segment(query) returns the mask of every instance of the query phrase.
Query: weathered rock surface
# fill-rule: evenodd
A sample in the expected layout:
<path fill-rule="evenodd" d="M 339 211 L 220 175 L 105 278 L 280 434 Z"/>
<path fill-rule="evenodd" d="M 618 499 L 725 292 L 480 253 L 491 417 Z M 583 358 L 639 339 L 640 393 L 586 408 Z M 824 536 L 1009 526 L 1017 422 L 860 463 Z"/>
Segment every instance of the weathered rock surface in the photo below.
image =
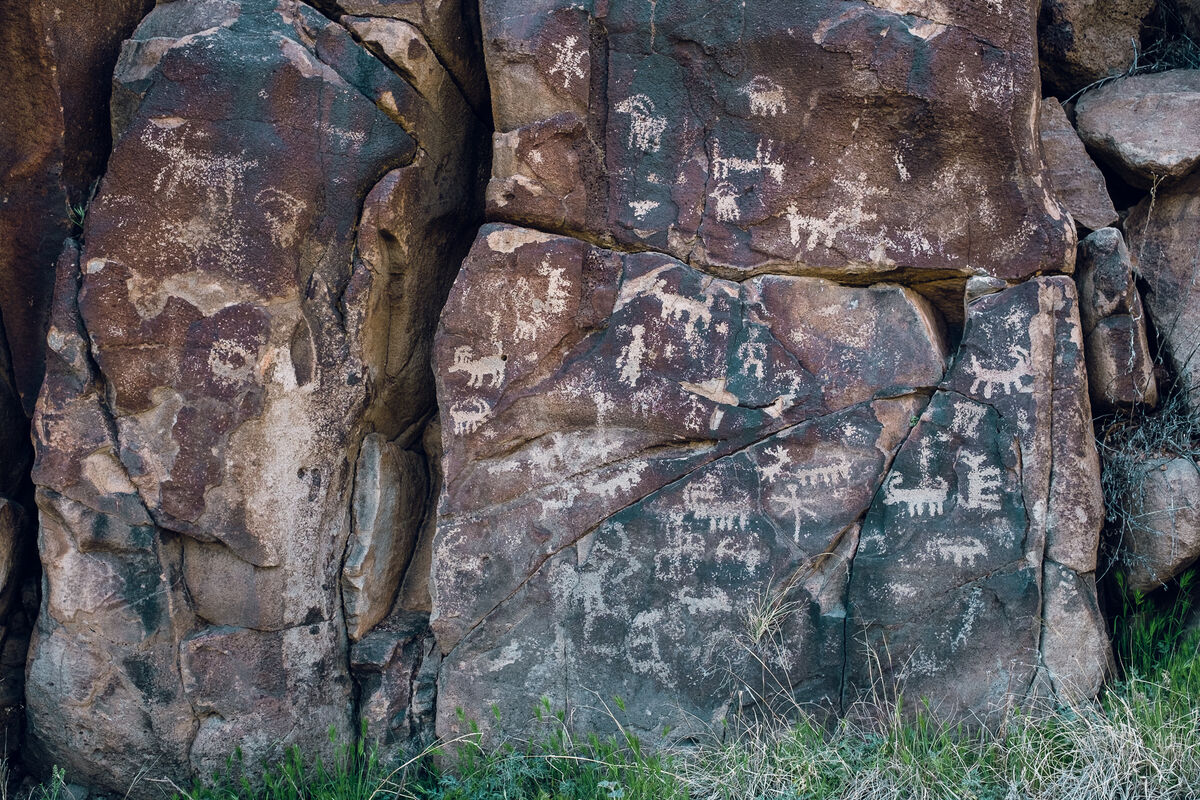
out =
<path fill-rule="evenodd" d="M 1200 470 L 1194 461 L 1186 457 L 1149 459 L 1144 466 L 1143 479 L 1135 495 L 1125 499 L 1135 523 L 1128 529 L 1121 543 L 1121 557 L 1130 589 L 1138 591 L 1152 591 L 1178 575 L 1200 556 Z"/>
<path fill-rule="evenodd" d="M 1041 76 L 1048 90 L 1064 98 L 1098 80 L 1125 73 L 1134 62 L 1139 47 L 1142 22 L 1155 8 L 1156 0 L 1042 0 L 1038 22 L 1038 42 L 1041 59 Z"/>
<path fill-rule="evenodd" d="M 896 457 L 864 520 L 850 585 L 848 641 L 856 644 L 846 659 L 848 692 L 868 690 L 874 680 L 903 685 L 908 696 L 938 697 L 940 713 L 1000 713 L 1039 689 L 1038 680 L 1048 678 L 1058 696 L 1092 696 L 1101 686 L 1108 662 L 1106 630 L 1096 602 L 1094 576 L 1102 514 L 1098 460 L 1091 439 L 1091 419 L 1075 290 L 1070 278 L 1036 279 L 974 300 L 967 308 L 967 327 L 953 366 Z"/>
<path fill-rule="evenodd" d="M 1086 345 L 1089 387 L 1093 403 L 1099 408 L 1129 407 L 1139 402 L 1153 407 L 1157 401 L 1157 385 L 1154 373 L 1154 363 L 1147 338 L 1145 316 L 1128 250 L 1121 232 L 1114 228 L 1103 228 L 1092 233 L 1080 243 L 1076 278 L 1080 295 L 1080 311 Z"/>
<path fill-rule="evenodd" d="M 1078 99 L 1075 111 L 1079 135 L 1088 147 L 1134 185 L 1149 188 L 1157 179 L 1173 179 L 1188 175 L 1200 162 L 1200 128 L 1194 122 L 1200 115 L 1200 71 L 1178 69 L 1159 73 L 1124 77 L 1087 92 Z"/>
<path fill-rule="evenodd" d="M 1118 216 L 1108 193 L 1103 175 L 1087 153 L 1083 144 L 1056 98 L 1048 97 L 1042 101 L 1040 119 L 1040 140 L 1048 178 L 1059 201 L 1067 208 L 1077 225 L 1090 230 L 1097 230 L 1117 222 Z"/>
<path fill-rule="evenodd" d="M 293 743 L 312 753 L 329 750 L 328 728 L 352 736 L 355 697 L 347 637 L 359 640 L 390 611 L 424 515 L 428 488 L 420 436 L 434 405 L 428 353 L 436 312 L 454 275 L 476 179 L 471 139 L 476 120 L 420 33 L 395 20 L 332 20 L 294 0 L 188 0 L 159 6 L 124 47 L 118 74 L 121 137 L 87 221 L 82 254 L 68 250 L 60 264 L 55 323 L 49 337 L 54 366 L 40 399 L 34 428 L 47 590 L 29 665 L 33 760 L 63 765 L 91 785 L 122 791 L 148 754 L 163 773 L 184 778 L 220 764 L 239 743 L 250 760 L 276 756 Z M 355 41 L 353 30 L 382 54 L 382 60 Z"/>
<path fill-rule="evenodd" d="M 1129 239 L 1129 248 L 1136 262 L 1138 274 L 1144 279 L 1147 289 L 1144 299 L 1160 343 L 1165 344 L 1166 357 L 1188 396 L 1192 409 L 1200 413 L 1200 270 L 1200 175 L 1193 175 L 1178 186 L 1161 188 L 1154 197 L 1148 197 L 1132 210 L 1125 226 Z"/>
<path fill-rule="evenodd" d="M 1074 232 L 1041 177 L 1037 146 L 1038 85 L 1033 2 L 955 6 L 899 2 L 741 2 L 571 3 L 560 0 L 486 0 L 480 10 L 497 131 L 487 213 L 491 219 L 580 235 L 599 242 L 654 249 L 729 276 L 755 270 L 847 276 L 911 275 L 917 281 L 982 272 L 1012 280 L 1063 268 L 1073 256 Z"/>
<path fill-rule="evenodd" d="M 663 254 L 622 255 L 571 239 L 508 226 L 486 226 L 464 265 L 443 317 L 436 355 L 447 452 L 433 569 L 434 629 L 445 656 L 439 686 L 439 734 L 460 730 L 453 708 L 500 708 L 502 729 L 521 728 L 540 696 L 569 709 L 580 726 L 605 726 L 604 714 L 589 712 L 593 691 L 649 712 L 627 724 L 649 733 L 666 722 L 688 736 L 730 711 L 739 690 L 841 708 L 869 663 L 853 642 L 890 646 L 922 664 L 902 677 L 957 712 L 987 713 L 1025 697 L 1039 669 L 1058 686 L 1094 693 L 1105 672 L 1107 644 L 1092 581 L 1101 513 L 1074 285 L 1069 278 L 1041 279 L 974 303 L 965 342 L 947 382 L 940 385 L 946 353 L 935 313 L 914 293 L 896 286 L 846 287 L 811 277 L 762 276 L 737 284 L 707 276 Z M 1088 613 L 1080 630 L 1043 615 L 1043 573 L 1056 568 L 1057 608 Z"/>

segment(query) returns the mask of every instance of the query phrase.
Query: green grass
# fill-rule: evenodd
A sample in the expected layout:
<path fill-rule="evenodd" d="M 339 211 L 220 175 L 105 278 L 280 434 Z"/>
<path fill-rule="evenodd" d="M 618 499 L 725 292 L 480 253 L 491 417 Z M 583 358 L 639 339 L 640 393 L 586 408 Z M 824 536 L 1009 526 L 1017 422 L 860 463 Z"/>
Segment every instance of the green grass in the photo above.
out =
<path fill-rule="evenodd" d="M 186 790 L 166 784 L 182 800 L 630 800 L 1080 800 L 1178 800 L 1200 797 L 1200 631 L 1186 629 L 1197 571 L 1186 573 L 1174 588 L 1149 595 L 1122 592 L 1113 637 L 1123 672 L 1098 702 L 1076 707 L 1013 715 L 997 730 L 939 725 L 926 706 L 907 712 L 901 697 L 863 702 L 848 718 L 829 727 L 803 712 L 714 732 L 711 741 L 653 752 L 619 726 L 626 709 L 617 701 L 611 713 L 621 733 L 607 737 L 571 735 L 561 712 L 553 713 L 545 700 L 536 713 L 537 737 L 483 750 L 478 729 L 408 758 L 386 757 L 361 743 L 337 746 L 331 763 L 305 759 L 295 750 L 278 766 L 248 765 L 236 752 L 221 772 Z M 32 800 L 62 800 L 65 777 L 57 770 L 53 781 L 39 789 Z"/>

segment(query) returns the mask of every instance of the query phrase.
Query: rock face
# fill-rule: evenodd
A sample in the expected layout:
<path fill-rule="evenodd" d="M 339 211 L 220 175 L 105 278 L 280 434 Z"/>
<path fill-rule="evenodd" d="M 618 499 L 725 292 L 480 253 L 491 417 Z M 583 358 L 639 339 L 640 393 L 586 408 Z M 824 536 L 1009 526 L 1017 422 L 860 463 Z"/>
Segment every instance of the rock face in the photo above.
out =
<path fill-rule="evenodd" d="M 1200 132 L 1194 122 L 1200 112 L 1200 71 L 1180 69 L 1160 73 L 1125 77 L 1085 93 L 1076 104 L 1076 119 L 1080 136 L 1089 147 L 1134 185 L 1148 187 L 1159 179 L 1173 179 L 1188 175 L 1200 161 Z"/>
<path fill-rule="evenodd" d="M 1097 230 L 1113 224 L 1119 219 L 1107 190 L 1103 174 L 1091 159 L 1058 101 L 1051 96 L 1042 100 L 1040 122 L 1040 141 L 1049 179 L 1057 198 L 1070 212 L 1077 225 L 1090 230 Z"/>
<path fill-rule="evenodd" d="M 433 627 L 442 655 L 437 732 L 461 731 L 454 709 L 499 709 L 498 719 L 478 720 L 488 732 L 521 730 L 542 696 L 586 730 L 611 724 L 595 699 L 618 695 L 639 714 L 623 724 L 648 735 L 668 723 L 681 737 L 699 733 L 731 711 L 782 697 L 841 710 L 867 683 L 868 652 L 899 655 L 887 671 L 949 712 L 987 715 L 1046 691 L 1071 696 L 1094 694 L 1108 667 L 1107 643 L 1095 596 L 1096 545 L 1102 516 L 1076 295 L 1070 278 L 1023 278 L 1073 267 L 1074 228 L 1031 155 L 1038 135 L 1032 4 L 1014 4 L 997 13 L 919 9 L 907 3 L 730 4 L 703 10 L 681 4 L 516 4 L 499 0 L 480 7 L 496 125 L 487 214 L 499 223 L 482 229 L 450 295 L 434 353 L 446 454 L 432 570 Z M 966 277 L 1000 292 L 972 302 L 953 367 L 939 309 L 960 318 Z M 929 137 L 908 136 L 918 117 L 929 120 Z"/>
<path fill-rule="evenodd" d="M 1129 248 L 1136 260 L 1138 272 L 1147 284 L 1146 303 L 1159 340 L 1165 344 L 1166 355 L 1174 372 L 1179 378 L 1193 410 L 1200 410 L 1200 304 L 1200 266 L 1196 260 L 1200 248 L 1200 175 L 1193 175 L 1178 186 L 1160 189 L 1154 198 L 1147 198 L 1131 211 L 1125 227 L 1129 234 Z"/>
<path fill-rule="evenodd" d="M 1155 8 L 1155 0 L 1042 0 L 1038 25 L 1038 38 L 1042 78 L 1050 91 L 1064 98 L 1098 80 L 1125 73 L 1134 62 L 1139 44 L 1142 22 Z"/>
<path fill-rule="evenodd" d="M 1102 228 L 1080 242 L 1077 281 L 1079 287 L 1081 316 L 1086 346 L 1089 386 L 1093 403 L 1104 410 L 1141 403 L 1152 406 L 1157 402 L 1157 387 L 1154 371 L 1154 361 L 1148 343 L 1144 310 L 1135 281 L 1129 253 L 1120 231 L 1114 228 Z"/>
<path fill-rule="evenodd" d="M 1129 588 L 1136 591 L 1150 591 L 1161 586 L 1179 574 L 1200 556 L 1200 471 L 1194 461 L 1186 457 L 1149 459 L 1146 463 L 1137 496 L 1127 498 L 1128 507 L 1137 523 L 1128 530 L 1122 545 L 1122 557 Z"/>
<path fill-rule="evenodd" d="M 1074 245 L 1074 231 L 1041 179 L 1037 145 L 1037 74 L 1032 1 L 930 10 L 913 2 L 719 2 L 701 7 L 686 3 L 570 3 L 553 0 L 486 0 L 480 10 L 497 129 L 487 212 L 492 219 L 577 234 L 601 243 L 658 250 L 728 277 L 752 271 L 854 276 L 861 282 L 906 275 L 919 283 L 980 272 L 1019 280 L 1039 270 L 1062 270 Z"/>
<path fill-rule="evenodd" d="M 126 113 L 102 189 L 88 215 L 82 252 L 69 247 L 60 263 L 55 315 L 48 342 L 54 358 L 35 417 L 37 499 L 42 516 L 45 593 L 29 667 L 31 746 L 36 762 L 61 764 L 92 785 L 123 791 L 139 760 L 153 754 L 164 773 L 183 777 L 215 767 L 239 741 L 250 758 L 271 757 L 292 743 L 314 752 L 329 748 L 327 728 L 351 735 L 354 691 L 347 638 L 359 640 L 390 611 L 422 519 L 427 481 L 419 440 L 433 404 L 427 354 L 433 321 L 459 258 L 453 246 L 471 215 L 473 114 L 418 32 L 390 19 L 387 34 L 362 33 L 386 54 L 393 39 L 405 44 L 380 61 L 351 34 L 372 20 L 333 21 L 292 0 L 193 0 L 159 6 L 125 46 L 116 78 Z M 412 84 L 388 65 L 413 73 Z"/>

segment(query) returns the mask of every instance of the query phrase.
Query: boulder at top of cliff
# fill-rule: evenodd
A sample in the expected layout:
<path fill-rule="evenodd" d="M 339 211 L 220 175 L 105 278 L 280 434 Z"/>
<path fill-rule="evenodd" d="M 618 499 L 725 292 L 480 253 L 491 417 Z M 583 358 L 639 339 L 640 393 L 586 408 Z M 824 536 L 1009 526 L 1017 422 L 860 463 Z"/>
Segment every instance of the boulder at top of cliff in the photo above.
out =
<path fill-rule="evenodd" d="M 1155 0 L 1042 0 L 1038 22 L 1038 38 L 1042 79 L 1050 91 L 1065 97 L 1098 80 L 1125 73 L 1137 57 L 1143 21 L 1155 7 Z"/>
<path fill-rule="evenodd" d="M 1108 192 L 1103 175 L 1089 155 L 1058 101 L 1051 96 L 1042 101 L 1040 119 L 1040 140 L 1050 182 L 1058 199 L 1068 210 L 1077 224 L 1089 230 L 1096 230 L 1115 223 L 1118 216 Z"/>
<path fill-rule="evenodd" d="M 1160 188 L 1156 195 L 1145 199 L 1131 211 L 1125 225 L 1129 240 L 1129 248 L 1136 261 L 1138 274 L 1144 279 L 1147 290 L 1144 298 L 1159 341 L 1165 348 L 1165 354 L 1194 412 L 1200 413 L 1200 263 L 1196 260 L 1200 249 L 1200 174 L 1195 174 L 1176 186 Z"/>
<path fill-rule="evenodd" d="M 1075 107 L 1076 123 L 1081 138 L 1090 149 L 1136 186 L 1148 187 L 1158 180 L 1184 177 L 1200 163 L 1200 126 L 1195 123 L 1200 117 L 1200 71 L 1178 69 L 1160 73 L 1123 77 L 1082 94 Z"/>
<path fill-rule="evenodd" d="M 1200 469 L 1190 457 L 1148 459 L 1141 471 L 1141 479 L 1130 497 L 1123 498 L 1135 522 L 1124 533 L 1119 557 L 1125 568 L 1129 588 L 1136 591 L 1152 591 L 1178 575 L 1200 556 Z"/>
<path fill-rule="evenodd" d="M 1103 228 L 1092 233 L 1080 243 L 1076 277 L 1080 294 L 1080 311 L 1086 345 L 1089 386 L 1093 402 L 1100 408 L 1128 407 L 1138 402 L 1153 406 L 1157 401 L 1157 387 L 1146 329 L 1146 320 L 1128 249 L 1120 231 L 1114 228 Z"/>
<path fill-rule="evenodd" d="M 915 275 L 918 280 L 982 273 L 1013 279 L 1071 268 L 1075 231 L 1042 179 L 1036 141 L 1038 87 L 1032 3 L 940 4 L 784 0 L 582 4 L 565 0 L 484 0 L 481 15 L 496 125 L 488 218 L 659 251 L 723 274 L 755 270 L 824 275 Z"/>

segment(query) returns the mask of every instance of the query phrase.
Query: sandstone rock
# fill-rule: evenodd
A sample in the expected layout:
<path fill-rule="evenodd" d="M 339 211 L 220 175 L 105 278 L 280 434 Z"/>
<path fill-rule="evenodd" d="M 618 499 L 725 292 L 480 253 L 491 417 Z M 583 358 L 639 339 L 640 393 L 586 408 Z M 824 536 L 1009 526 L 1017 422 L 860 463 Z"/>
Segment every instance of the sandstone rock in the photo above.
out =
<path fill-rule="evenodd" d="M 1077 224 L 1089 230 L 1096 230 L 1115 223 L 1118 217 L 1108 193 L 1103 175 L 1088 154 L 1058 101 L 1051 96 L 1042 101 L 1040 118 L 1040 141 L 1049 179 L 1059 200 L 1068 210 Z"/>
<path fill-rule="evenodd" d="M 1180 178 L 1191 172 L 1200 161 L 1200 129 L 1193 123 L 1200 113 L 1200 71 L 1178 69 L 1159 73 L 1124 77 L 1085 93 L 1076 103 L 1076 122 L 1080 136 L 1088 147 L 1134 185 L 1149 188 L 1156 180 Z"/>
<path fill-rule="evenodd" d="M 471 140 L 477 121 L 418 31 L 385 38 L 369 18 L 337 23 L 295 0 L 183 0 L 157 7 L 126 46 L 118 69 L 122 133 L 87 221 L 83 254 L 64 256 L 49 344 L 55 358 L 35 418 L 38 458 L 34 473 L 43 519 L 47 590 L 29 670 L 35 762 L 63 764 L 96 788 L 125 792 L 137 758 L 154 757 L 160 773 L 185 781 L 222 763 L 239 743 L 249 761 L 278 757 L 287 746 L 329 754 L 328 727 L 351 737 L 355 710 L 347 631 L 358 639 L 389 612 L 426 505 L 425 461 L 419 440 L 434 406 L 428 362 L 434 318 L 453 277 L 477 179 Z M 379 58 L 355 41 L 351 28 L 378 47 Z M 65 669 L 79 674 L 72 684 L 56 676 Z M 101 699 L 83 687 L 111 687 Z"/>
<path fill-rule="evenodd" d="M 1193 411 L 1200 412 L 1200 308 L 1200 263 L 1196 260 L 1200 247 L 1200 175 L 1194 175 L 1178 186 L 1160 189 L 1155 197 L 1146 199 L 1131 211 L 1125 227 L 1129 237 L 1129 248 L 1135 259 L 1138 273 L 1146 283 L 1145 301 L 1159 341 L 1165 345 L 1165 354 L 1172 369 L 1179 379 Z"/>
<path fill-rule="evenodd" d="M 1093 444 L 1074 285 L 1068 278 L 1048 278 L 978 297 L 967 308 L 967 327 L 953 367 L 897 455 L 864 520 L 849 591 L 848 641 L 856 643 L 847 658 L 847 692 L 865 691 L 878 679 L 909 696 L 934 698 L 939 713 L 956 717 L 971 712 L 986 719 L 1024 701 L 1041 672 L 1061 696 L 1091 696 L 1099 687 L 1107 666 L 1107 641 L 1094 590 L 1097 545 L 1102 520 L 1098 461 Z M 1064 579 L 1078 584 L 1051 597 Z"/>
<path fill-rule="evenodd" d="M 17 386 L 27 414 L 32 413 L 43 371 L 43 348 L 54 279 L 54 264 L 71 225 L 67 204 L 86 205 L 91 184 L 101 175 L 110 146 L 108 116 L 109 80 L 121 41 L 153 5 L 152 0 L 99 0 L 73 6 L 68 13 L 50 0 L 5 3 L 0 10 L 0 56 L 7 67 L 8 109 L 0 119 L 0 287 L 0 302 Z"/>
<path fill-rule="evenodd" d="M 1038 38 L 1042 79 L 1050 91 L 1065 97 L 1098 80 L 1125 73 L 1134 62 L 1139 47 L 1142 22 L 1155 8 L 1155 0 L 1042 0 L 1038 22 Z"/>
<path fill-rule="evenodd" d="M 1144 466 L 1143 478 L 1133 496 L 1125 498 L 1134 522 L 1120 543 L 1121 553 L 1129 588 L 1136 591 L 1152 591 L 1178 575 L 1200 556 L 1200 471 L 1194 461 L 1186 457 L 1149 459 Z"/>
<path fill-rule="evenodd" d="M 1070 265 L 1074 234 L 1067 217 L 1043 184 L 1036 143 L 1038 102 L 1033 2 L 932 8 L 914 2 L 722 2 L 706 4 L 572 3 L 564 0 L 486 0 L 480 10 L 497 131 L 487 212 L 491 219 L 577 234 L 591 240 L 657 250 L 727 275 L 752 270 L 825 275 L 906 276 L 925 281 L 965 275 L 985 272 L 1011 280 Z"/>
<path fill-rule="evenodd" d="M 1086 345 L 1089 386 L 1093 403 L 1101 408 L 1127 407 L 1140 402 L 1152 407 L 1157 401 L 1157 388 L 1145 325 L 1145 317 L 1139 292 L 1136 286 L 1129 253 L 1120 231 L 1114 228 L 1101 228 L 1082 240 L 1079 250 L 1077 280 L 1080 296 L 1080 311 Z"/>

